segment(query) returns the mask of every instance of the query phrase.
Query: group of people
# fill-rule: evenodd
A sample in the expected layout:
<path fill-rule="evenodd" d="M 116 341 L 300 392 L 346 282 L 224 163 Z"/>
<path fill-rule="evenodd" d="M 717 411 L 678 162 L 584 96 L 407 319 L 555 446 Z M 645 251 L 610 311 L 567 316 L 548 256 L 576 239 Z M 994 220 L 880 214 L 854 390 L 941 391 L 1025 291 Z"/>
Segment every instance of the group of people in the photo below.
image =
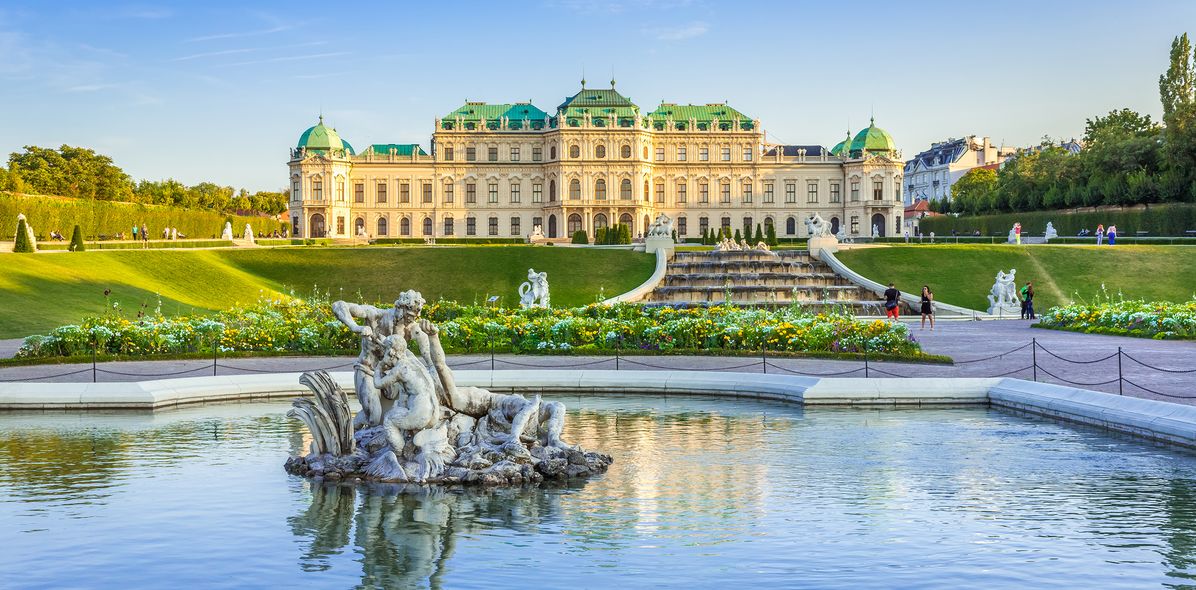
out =
<path fill-rule="evenodd" d="M 930 330 L 934 330 L 934 297 L 933 292 L 928 285 L 924 285 L 921 292 L 920 299 L 921 329 L 925 329 L 928 320 L 930 325 Z M 901 294 L 894 283 L 889 283 L 887 288 L 884 292 L 886 318 L 896 322 L 899 318 L 900 298 Z"/>
<path fill-rule="evenodd" d="M 1082 229 L 1077 235 L 1079 237 L 1087 237 L 1091 235 L 1095 235 L 1097 245 L 1104 245 L 1106 238 L 1108 245 L 1115 245 L 1117 233 L 1117 229 L 1115 225 L 1110 225 L 1107 229 L 1099 223 L 1094 233 L 1086 228 Z"/>
<path fill-rule="evenodd" d="M 257 232 L 257 238 L 282 238 L 287 237 L 279 232 L 279 230 L 275 230 L 271 233 L 263 232 L 261 231 Z"/>

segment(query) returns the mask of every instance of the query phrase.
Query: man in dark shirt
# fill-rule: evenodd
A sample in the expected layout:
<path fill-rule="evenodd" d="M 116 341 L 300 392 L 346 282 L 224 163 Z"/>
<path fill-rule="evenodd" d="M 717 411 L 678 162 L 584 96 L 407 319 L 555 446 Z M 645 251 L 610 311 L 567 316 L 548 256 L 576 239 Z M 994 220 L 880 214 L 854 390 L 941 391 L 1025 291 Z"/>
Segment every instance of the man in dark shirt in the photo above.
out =
<path fill-rule="evenodd" d="M 895 320 L 897 320 L 899 316 L 899 301 L 900 293 L 895 287 L 893 283 L 890 283 L 887 290 L 884 293 L 885 301 L 886 317 Z"/>

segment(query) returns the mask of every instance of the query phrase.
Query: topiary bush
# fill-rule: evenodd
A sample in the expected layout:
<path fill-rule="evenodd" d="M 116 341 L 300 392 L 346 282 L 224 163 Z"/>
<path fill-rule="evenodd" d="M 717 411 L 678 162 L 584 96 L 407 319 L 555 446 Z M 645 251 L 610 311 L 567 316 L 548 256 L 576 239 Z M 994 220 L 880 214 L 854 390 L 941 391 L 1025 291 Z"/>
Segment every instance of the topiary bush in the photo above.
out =
<path fill-rule="evenodd" d="M 14 252 L 19 253 L 34 253 L 34 244 L 29 240 L 28 233 L 28 226 L 25 219 L 19 219 L 16 231 L 15 239 Z"/>
<path fill-rule="evenodd" d="M 86 250 L 80 226 L 76 224 L 73 229 L 69 247 L 68 250 L 74 252 L 81 252 Z"/>
<path fill-rule="evenodd" d="M 572 244 L 589 244 L 587 233 L 583 230 L 578 230 L 573 233 L 572 238 Z"/>

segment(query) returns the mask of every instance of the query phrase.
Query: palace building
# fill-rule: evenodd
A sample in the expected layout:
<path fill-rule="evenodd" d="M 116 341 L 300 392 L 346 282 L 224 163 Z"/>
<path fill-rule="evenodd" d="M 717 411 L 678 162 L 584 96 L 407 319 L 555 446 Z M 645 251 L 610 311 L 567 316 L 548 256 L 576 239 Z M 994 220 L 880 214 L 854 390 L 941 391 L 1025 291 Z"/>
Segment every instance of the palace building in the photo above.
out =
<path fill-rule="evenodd" d="M 772 224 L 778 237 L 806 237 L 805 218 L 815 212 L 850 236 L 901 234 L 903 164 L 890 135 L 873 124 L 829 150 L 820 145 L 781 145 L 767 143 L 760 122 L 725 104 L 685 105 L 664 102 L 647 114 L 614 88 L 588 89 L 583 79 L 581 89 L 549 113 L 527 102 L 503 104 L 469 102 L 436 120 L 429 153 L 418 144 L 373 144 L 358 151 L 322 121 L 303 132 L 288 162 L 291 184 L 290 216 L 296 236 L 343 238 L 517 238 L 529 235 L 537 224 L 548 239 L 567 239 L 580 229 L 592 238 L 595 229 L 621 223 L 629 226 L 634 237 L 644 234 L 657 213 L 673 217 L 679 238 L 699 237 L 709 228 L 753 229 Z"/>

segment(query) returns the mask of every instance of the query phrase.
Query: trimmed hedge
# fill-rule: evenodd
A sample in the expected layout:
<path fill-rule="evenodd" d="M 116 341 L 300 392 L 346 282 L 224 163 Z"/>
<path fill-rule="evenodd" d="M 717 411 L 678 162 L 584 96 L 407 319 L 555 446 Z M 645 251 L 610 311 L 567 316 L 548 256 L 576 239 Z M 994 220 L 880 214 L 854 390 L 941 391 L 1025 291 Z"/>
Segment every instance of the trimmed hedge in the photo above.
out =
<path fill-rule="evenodd" d="M 1021 222 L 1024 236 L 1040 237 L 1045 233 L 1046 222 L 1052 222 L 1060 236 L 1075 236 L 1082 228 L 1093 232 L 1100 223 L 1105 226 L 1116 225 L 1118 229 L 1118 242 L 1123 237 L 1134 237 L 1138 231 L 1146 231 L 1150 237 L 1185 236 L 1185 231 L 1196 230 L 1196 204 L 1182 203 L 1167 204 L 1080 211 L 1069 210 L 1041 211 L 975 216 L 938 216 L 919 219 L 919 226 L 923 234 L 935 233 L 938 238 L 948 237 L 953 229 L 963 236 L 979 230 L 983 236 L 1007 235 L 1014 223 Z"/>
<path fill-rule="evenodd" d="M 227 240 L 190 240 L 182 241 L 160 240 L 152 240 L 148 242 L 134 241 L 91 242 L 86 248 L 97 250 L 153 249 L 179 249 L 200 248 L 231 247 L 236 244 Z M 54 251 L 63 250 L 71 250 L 69 242 L 39 242 L 38 249 Z"/>
<path fill-rule="evenodd" d="M 226 221 L 231 221 L 240 233 L 247 222 L 257 231 L 272 232 L 276 230 L 284 231 L 284 223 L 274 218 L 228 215 L 213 211 L 178 208 L 145 204 L 45 196 L 22 195 L 0 191 L 0 220 L 14 220 L 18 214 L 24 213 L 41 240 L 53 230 L 80 225 L 85 237 L 113 236 L 123 232 L 130 240 L 132 226 L 144 224 L 149 228 L 151 236 L 160 236 L 164 227 L 175 227 L 182 234 L 198 239 L 218 238 Z M 14 228 L 5 221 L 0 224 L 4 233 L 0 239 L 12 239 L 15 233 L 7 233 Z"/>
<path fill-rule="evenodd" d="M 314 246 L 318 245 L 323 246 L 331 245 L 332 240 L 328 238 L 261 238 L 254 240 L 256 244 L 262 246 Z"/>
<path fill-rule="evenodd" d="M 15 233 L 15 240 L 13 252 L 18 253 L 32 253 L 35 251 L 33 243 L 29 240 L 28 233 L 28 226 L 25 219 L 19 219 L 17 225 Z"/>
<path fill-rule="evenodd" d="M 86 250 L 86 247 L 84 243 L 80 226 L 76 224 L 73 229 L 68 250 L 75 252 L 81 252 Z"/>
<path fill-rule="evenodd" d="M 515 244 L 521 245 L 526 244 L 526 239 L 522 238 L 495 238 L 491 237 L 455 238 L 437 237 L 434 241 L 435 244 Z M 425 244 L 425 238 L 379 238 L 370 240 L 370 244 L 378 245 L 399 244 Z"/>

